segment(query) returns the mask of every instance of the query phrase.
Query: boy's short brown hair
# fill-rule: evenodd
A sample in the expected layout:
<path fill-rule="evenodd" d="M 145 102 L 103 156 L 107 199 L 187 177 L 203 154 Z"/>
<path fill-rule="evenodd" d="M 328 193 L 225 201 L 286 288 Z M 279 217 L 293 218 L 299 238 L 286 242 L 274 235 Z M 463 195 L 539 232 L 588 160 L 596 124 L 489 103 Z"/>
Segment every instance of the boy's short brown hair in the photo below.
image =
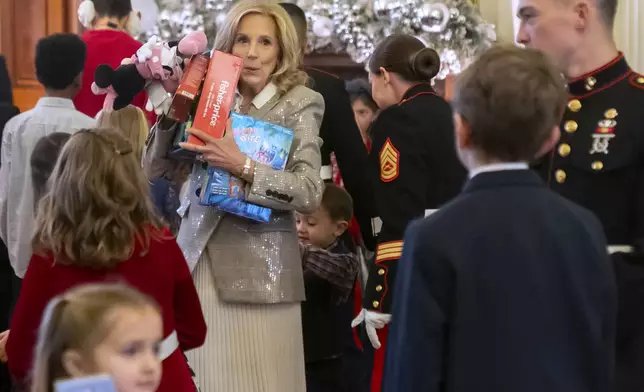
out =
<path fill-rule="evenodd" d="M 330 183 L 326 184 L 321 203 L 321 207 L 325 209 L 333 222 L 344 220 L 345 221 L 350 221 L 353 215 L 353 202 L 351 197 L 347 191 L 334 184 Z"/>
<path fill-rule="evenodd" d="M 473 146 L 479 150 L 489 158 L 505 161 L 532 161 L 545 141 L 550 137 L 552 129 L 561 121 L 567 98 L 564 78 L 548 60 L 545 55 L 535 50 L 503 45 L 494 47 L 484 53 L 460 75 L 456 79 L 452 104 L 454 109 L 471 127 Z"/>

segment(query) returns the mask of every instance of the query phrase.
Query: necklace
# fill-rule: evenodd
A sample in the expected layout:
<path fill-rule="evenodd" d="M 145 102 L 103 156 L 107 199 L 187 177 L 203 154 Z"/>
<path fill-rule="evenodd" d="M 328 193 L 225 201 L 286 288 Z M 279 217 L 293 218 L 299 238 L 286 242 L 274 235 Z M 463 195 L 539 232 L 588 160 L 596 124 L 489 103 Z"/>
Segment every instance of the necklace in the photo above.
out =
<path fill-rule="evenodd" d="M 94 28 L 94 30 L 117 30 L 119 31 L 124 29 L 118 24 L 118 23 L 111 20 L 107 20 L 107 21 L 100 23 L 97 24 Z"/>
<path fill-rule="evenodd" d="M 241 105 L 240 108 L 241 113 L 245 115 L 248 113 L 252 104 L 252 100 L 251 102 L 244 104 Z"/>

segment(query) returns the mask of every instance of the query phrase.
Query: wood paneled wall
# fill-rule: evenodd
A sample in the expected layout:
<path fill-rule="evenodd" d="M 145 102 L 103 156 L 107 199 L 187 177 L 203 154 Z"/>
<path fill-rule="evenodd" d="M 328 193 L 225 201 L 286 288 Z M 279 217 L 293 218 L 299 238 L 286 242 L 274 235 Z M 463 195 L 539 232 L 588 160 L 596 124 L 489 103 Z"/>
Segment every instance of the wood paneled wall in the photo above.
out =
<path fill-rule="evenodd" d="M 36 78 L 34 64 L 35 48 L 39 39 L 47 35 L 59 32 L 77 32 L 79 28 L 76 15 L 78 0 L 0 0 L 0 53 L 6 57 L 14 93 L 14 103 L 23 111 L 31 109 L 42 95 L 43 91 Z"/>

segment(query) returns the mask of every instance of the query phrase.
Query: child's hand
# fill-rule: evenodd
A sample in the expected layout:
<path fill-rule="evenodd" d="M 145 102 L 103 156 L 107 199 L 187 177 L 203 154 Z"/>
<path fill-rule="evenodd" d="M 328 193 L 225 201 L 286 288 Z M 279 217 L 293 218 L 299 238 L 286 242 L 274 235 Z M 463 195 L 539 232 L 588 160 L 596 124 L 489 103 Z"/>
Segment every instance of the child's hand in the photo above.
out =
<path fill-rule="evenodd" d="M 8 357 L 7 357 L 5 348 L 8 340 L 10 330 L 7 330 L 1 333 L 0 334 L 0 362 L 4 363 L 8 361 Z"/>

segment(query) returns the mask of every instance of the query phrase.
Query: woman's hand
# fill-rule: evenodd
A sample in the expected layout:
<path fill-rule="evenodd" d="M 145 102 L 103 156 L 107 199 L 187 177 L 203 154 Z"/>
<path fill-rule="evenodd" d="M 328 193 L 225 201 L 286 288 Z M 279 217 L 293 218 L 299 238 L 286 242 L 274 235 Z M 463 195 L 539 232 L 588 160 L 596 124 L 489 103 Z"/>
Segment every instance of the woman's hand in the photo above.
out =
<path fill-rule="evenodd" d="M 0 334 L 0 362 L 4 363 L 7 362 L 8 358 L 6 354 L 6 350 L 5 349 L 7 341 L 9 336 L 10 330 L 7 330 L 1 333 Z"/>
<path fill-rule="evenodd" d="M 224 169 L 236 176 L 240 176 L 246 161 L 246 157 L 239 149 L 233 137 L 232 120 L 228 119 L 225 136 L 219 139 L 211 136 L 195 128 L 188 128 L 187 133 L 191 134 L 203 141 L 206 145 L 202 146 L 189 143 L 180 143 L 180 147 L 200 154 L 199 159 L 205 161 L 210 165 Z"/>

